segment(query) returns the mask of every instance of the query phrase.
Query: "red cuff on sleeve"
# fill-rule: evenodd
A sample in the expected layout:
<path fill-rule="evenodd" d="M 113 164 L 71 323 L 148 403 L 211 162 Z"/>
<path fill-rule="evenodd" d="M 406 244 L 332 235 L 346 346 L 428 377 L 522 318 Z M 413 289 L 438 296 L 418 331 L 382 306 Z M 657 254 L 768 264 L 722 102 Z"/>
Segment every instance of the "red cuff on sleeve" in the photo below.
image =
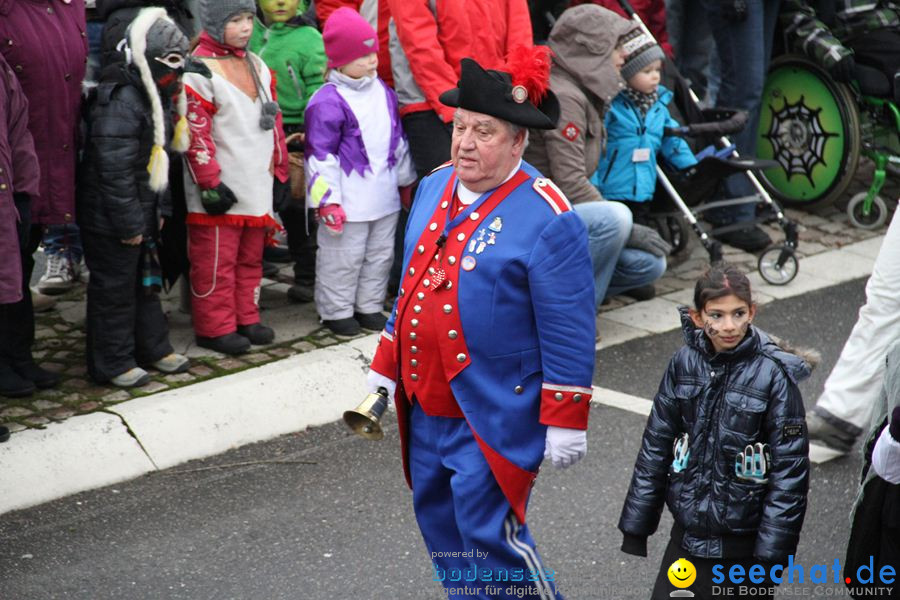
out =
<path fill-rule="evenodd" d="M 576 429 L 586 430 L 592 394 L 592 388 L 552 384 L 546 382 L 542 384 L 540 422 L 545 425 Z"/>
<path fill-rule="evenodd" d="M 396 380 L 398 376 L 396 349 L 393 336 L 385 331 L 382 331 L 378 343 L 370 368 L 383 376 Z"/>

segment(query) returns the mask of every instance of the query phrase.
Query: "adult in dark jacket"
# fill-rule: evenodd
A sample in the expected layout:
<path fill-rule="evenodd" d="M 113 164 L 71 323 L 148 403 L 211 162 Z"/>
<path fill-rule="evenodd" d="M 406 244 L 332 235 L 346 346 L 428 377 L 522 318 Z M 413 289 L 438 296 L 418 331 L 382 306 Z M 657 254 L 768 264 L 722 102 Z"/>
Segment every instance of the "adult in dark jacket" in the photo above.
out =
<path fill-rule="evenodd" d="M 0 319 L 0 339 L 5 341 L 0 347 L 0 396 L 15 397 L 31 395 L 36 387 L 16 366 L 15 357 L 8 354 L 7 340 L 11 339 L 10 329 L 16 316 L 15 306 L 21 304 L 24 296 L 29 294 L 28 281 L 23 278 L 23 254 L 26 250 L 29 238 L 31 197 L 38 195 L 39 168 L 32 137 L 28 129 L 27 100 L 12 70 L 0 54 L 0 258 Z"/>
<path fill-rule="evenodd" d="M 28 121 L 40 167 L 39 193 L 30 197 L 30 229 L 27 243 L 23 247 L 23 278 L 29 282 L 34 266 L 33 254 L 41 240 L 43 226 L 74 223 L 76 165 L 81 102 L 81 83 L 85 73 L 87 46 L 84 0 L 46 0 L 42 1 L 0 0 L 0 53 L 12 69 L 28 100 Z M 50 387 L 58 383 L 58 376 L 42 369 L 34 362 L 31 351 L 35 333 L 31 294 L 27 292 L 20 302 L 6 308 L 11 311 L 2 340 L 7 353 L 28 372 L 28 379 L 40 387 Z"/>
<path fill-rule="evenodd" d="M 129 63 L 105 68 L 88 113 L 88 134 L 78 198 L 78 213 L 87 263 L 91 271 L 87 297 L 87 358 L 89 375 L 98 382 L 110 382 L 123 388 L 147 384 L 150 375 L 141 367 L 150 366 L 168 374 L 188 369 L 188 359 L 174 353 L 168 339 L 168 327 L 157 295 L 161 282 L 156 251 L 160 219 L 171 214 L 168 204 L 168 145 L 183 152 L 190 140 L 184 117 L 185 102 L 180 102 L 180 119 L 172 140 L 172 97 L 182 97 L 181 78 L 189 53 L 189 41 L 162 8 L 143 8 L 128 29 L 127 40 L 132 56 Z"/>
<path fill-rule="evenodd" d="M 685 344 L 672 358 L 654 400 L 619 523 L 624 539 L 622 551 L 646 557 L 646 538 L 657 530 L 664 502 L 676 520 L 652 598 L 668 598 L 667 568 L 680 556 L 692 561 L 699 575 L 693 592 L 704 598 L 703 588 L 708 590 L 711 565 L 716 562 L 747 565 L 783 561 L 796 550 L 805 513 L 809 476 L 808 442 L 804 425 L 804 407 L 797 383 L 809 375 L 811 367 L 807 361 L 781 347 L 776 340 L 750 324 L 755 311 L 747 278 L 732 266 L 713 267 L 701 279 L 695 292 L 696 312 L 680 308 Z M 766 468 L 754 475 L 737 469 L 754 451 Z M 736 298 L 740 300 L 727 310 L 719 308 Z"/>

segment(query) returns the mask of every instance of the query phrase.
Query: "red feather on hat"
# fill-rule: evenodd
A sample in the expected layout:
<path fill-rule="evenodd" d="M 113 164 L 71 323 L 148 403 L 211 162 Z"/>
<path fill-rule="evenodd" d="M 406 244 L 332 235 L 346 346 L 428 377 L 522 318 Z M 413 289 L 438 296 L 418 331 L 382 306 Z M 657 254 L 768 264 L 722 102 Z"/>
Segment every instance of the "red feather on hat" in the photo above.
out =
<path fill-rule="evenodd" d="M 551 64 L 552 51 L 549 47 L 540 45 L 530 47 L 522 46 L 515 47 L 508 53 L 506 61 L 506 70 L 511 74 L 513 87 L 522 86 L 527 90 L 529 99 L 535 106 L 539 105 L 548 92 Z"/>

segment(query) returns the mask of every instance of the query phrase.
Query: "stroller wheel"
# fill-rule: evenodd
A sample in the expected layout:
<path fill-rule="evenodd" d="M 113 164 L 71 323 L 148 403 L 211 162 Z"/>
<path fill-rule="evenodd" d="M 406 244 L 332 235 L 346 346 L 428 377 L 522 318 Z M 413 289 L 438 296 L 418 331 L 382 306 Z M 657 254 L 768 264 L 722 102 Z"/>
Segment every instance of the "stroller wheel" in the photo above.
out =
<path fill-rule="evenodd" d="M 777 245 L 769 248 L 763 252 L 758 261 L 758 267 L 761 277 L 768 283 L 775 285 L 785 285 L 794 279 L 799 269 L 799 264 L 794 251 L 790 246 L 784 245 Z"/>
<path fill-rule="evenodd" d="M 867 209 L 865 201 L 867 194 L 866 192 L 859 192 L 852 197 L 849 202 L 846 210 L 851 223 L 858 228 L 869 230 L 877 229 L 885 223 L 888 212 L 885 201 L 878 195 L 874 196 L 872 203 Z"/>

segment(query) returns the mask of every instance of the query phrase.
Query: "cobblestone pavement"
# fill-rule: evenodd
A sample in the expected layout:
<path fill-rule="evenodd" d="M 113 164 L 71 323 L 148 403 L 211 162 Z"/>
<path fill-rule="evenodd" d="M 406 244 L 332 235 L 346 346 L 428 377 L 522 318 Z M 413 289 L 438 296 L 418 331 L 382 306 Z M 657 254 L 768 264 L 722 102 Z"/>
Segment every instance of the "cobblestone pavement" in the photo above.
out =
<path fill-rule="evenodd" d="M 320 325 L 313 304 L 293 304 L 286 299 L 286 292 L 291 282 L 291 268 L 285 265 L 274 279 L 264 279 L 260 302 L 262 321 L 276 330 L 276 343 L 254 348 L 252 352 L 238 357 L 229 357 L 197 347 L 194 343 L 189 316 L 179 311 L 178 286 L 163 298 L 164 308 L 169 317 L 171 341 L 176 350 L 192 358 L 192 366 L 187 373 L 168 375 L 151 371 L 152 381 L 144 387 L 128 390 L 96 384 L 87 377 L 84 356 L 84 283 L 61 297 L 55 308 L 37 316 L 34 355 L 43 367 L 63 375 L 62 383 L 56 388 L 38 391 L 32 398 L 16 399 L 0 398 L 0 422 L 14 432 L 29 428 L 42 428 L 52 422 L 65 420 L 71 416 L 106 410 L 117 404 L 148 395 L 222 376 L 297 354 L 340 343 L 351 338 L 333 335 Z M 786 215 L 800 224 L 799 257 L 809 256 L 883 234 L 885 229 L 867 231 L 853 228 L 839 204 L 814 213 L 788 209 Z M 690 244 L 677 265 L 673 265 L 656 284 L 658 295 L 691 288 L 708 263 L 708 255 L 692 234 Z M 724 253 L 726 259 L 751 271 L 756 269 L 758 257 L 727 246 Z M 627 297 L 617 297 L 599 309 L 601 313 L 635 302 Z M 892 180 L 881 194 L 886 198 L 897 198 L 900 193 L 898 182 Z M 860 183 L 850 187 L 846 198 L 864 188 L 865 172 L 860 172 Z M 778 228 L 765 226 L 777 244 L 784 235 Z"/>

